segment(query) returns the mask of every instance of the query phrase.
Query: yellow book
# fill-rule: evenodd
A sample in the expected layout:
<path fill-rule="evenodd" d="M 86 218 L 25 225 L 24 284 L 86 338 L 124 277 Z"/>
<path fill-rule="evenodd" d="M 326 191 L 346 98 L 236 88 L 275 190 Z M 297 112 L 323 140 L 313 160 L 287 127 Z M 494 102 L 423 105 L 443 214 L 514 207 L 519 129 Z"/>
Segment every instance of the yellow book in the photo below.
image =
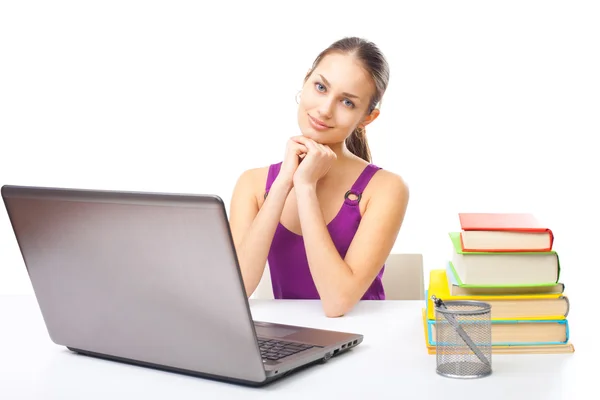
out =
<path fill-rule="evenodd" d="M 482 301 L 491 305 L 491 320 L 562 320 L 566 319 L 569 311 L 569 304 L 568 297 L 561 293 L 544 294 L 510 295 L 487 295 L 451 296 L 446 271 L 443 269 L 430 270 L 429 284 L 426 298 L 427 304 L 427 318 L 431 320 L 435 319 L 434 303 L 430 298 L 434 295 L 444 301 L 461 300 L 469 300 Z"/>

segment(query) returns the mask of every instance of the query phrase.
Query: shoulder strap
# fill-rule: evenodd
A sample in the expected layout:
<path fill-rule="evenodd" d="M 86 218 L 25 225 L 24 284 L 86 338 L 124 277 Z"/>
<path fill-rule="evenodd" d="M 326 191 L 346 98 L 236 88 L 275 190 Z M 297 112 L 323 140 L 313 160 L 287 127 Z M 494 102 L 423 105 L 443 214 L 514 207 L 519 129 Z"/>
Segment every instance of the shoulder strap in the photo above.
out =
<path fill-rule="evenodd" d="M 272 184 L 278 175 L 279 172 L 282 164 L 282 162 L 279 163 L 270 165 L 267 178 L 265 189 L 265 198 L 266 196 L 266 192 L 267 194 L 270 190 Z"/>
<path fill-rule="evenodd" d="M 371 179 L 376 172 L 382 168 L 376 166 L 372 164 L 368 164 L 359 176 L 348 193 L 349 194 L 353 194 L 357 196 L 361 195 L 365 189 Z"/>

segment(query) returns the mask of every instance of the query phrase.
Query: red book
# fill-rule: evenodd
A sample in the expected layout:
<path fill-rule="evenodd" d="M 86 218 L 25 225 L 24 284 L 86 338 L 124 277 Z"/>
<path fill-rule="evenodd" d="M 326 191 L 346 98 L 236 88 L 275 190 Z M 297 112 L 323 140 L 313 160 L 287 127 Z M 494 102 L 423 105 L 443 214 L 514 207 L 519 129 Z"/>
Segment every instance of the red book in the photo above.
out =
<path fill-rule="evenodd" d="M 546 226 L 540 223 L 533 214 L 526 213 L 458 213 L 461 227 L 461 244 L 463 251 L 472 252 L 540 252 L 552 250 L 554 238 L 552 231 Z"/>

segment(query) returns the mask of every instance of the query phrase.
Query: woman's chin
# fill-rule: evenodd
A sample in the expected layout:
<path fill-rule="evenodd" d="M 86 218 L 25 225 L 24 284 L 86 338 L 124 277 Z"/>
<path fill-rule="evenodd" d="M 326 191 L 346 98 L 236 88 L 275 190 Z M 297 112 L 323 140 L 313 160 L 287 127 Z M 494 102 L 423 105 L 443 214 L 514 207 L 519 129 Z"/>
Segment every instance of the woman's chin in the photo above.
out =
<path fill-rule="evenodd" d="M 308 138 L 320 144 L 325 144 L 326 140 L 320 132 L 315 131 L 311 129 L 306 129 L 301 132 L 303 136 Z"/>

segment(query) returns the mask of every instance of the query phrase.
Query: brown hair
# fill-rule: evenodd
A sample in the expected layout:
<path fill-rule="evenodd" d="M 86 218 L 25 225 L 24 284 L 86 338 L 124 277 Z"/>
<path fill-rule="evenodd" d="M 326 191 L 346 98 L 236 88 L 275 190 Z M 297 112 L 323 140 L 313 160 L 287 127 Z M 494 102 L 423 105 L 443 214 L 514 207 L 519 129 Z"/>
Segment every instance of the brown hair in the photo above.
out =
<path fill-rule="evenodd" d="M 372 78 L 375 85 L 375 92 L 370 101 L 367 114 L 371 113 L 381 101 L 383 95 L 386 91 L 389 79 L 389 66 L 383 54 L 375 44 L 367 40 L 355 37 L 346 37 L 335 42 L 317 56 L 310 70 L 306 76 L 305 82 L 323 58 L 327 55 L 334 52 L 353 55 L 360 61 L 367 72 Z M 353 132 L 346 140 L 346 146 L 352 153 L 368 162 L 371 162 L 371 156 L 364 128 L 357 127 Z"/>

